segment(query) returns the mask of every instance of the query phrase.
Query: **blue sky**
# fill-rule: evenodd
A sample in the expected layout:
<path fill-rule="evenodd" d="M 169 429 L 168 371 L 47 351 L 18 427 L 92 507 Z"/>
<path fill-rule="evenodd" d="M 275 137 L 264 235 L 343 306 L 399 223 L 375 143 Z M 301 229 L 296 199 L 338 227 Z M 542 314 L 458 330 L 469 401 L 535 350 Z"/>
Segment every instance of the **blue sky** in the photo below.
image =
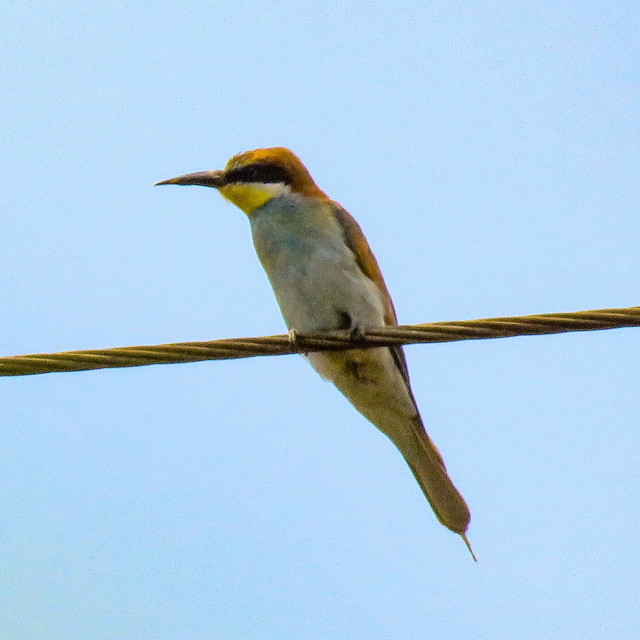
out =
<path fill-rule="evenodd" d="M 282 333 L 284 324 L 251 244 L 246 217 L 209 189 L 153 188 L 153 182 L 190 171 L 219 168 L 238 151 L 264 146 L 287 145 L 302 158 L 321 187 L 357 217 L 374 249 L 403 323 L 640 305 L 640 81 L 638 5 L 631 2 L 497 3 L 358 3 L 324 2 L 61 3 L 8 2 L 0 22 L 1 66 L 0 347 L 1 355 Z M 422 417 L 472 510 L 469 537 L 480 562 L 474 565 L 459 538 L 438 525 L 407 467 L 392 446 L 298 356 L 4 379 L 0 382 L 2 445 L 0 449 L 0 637 L 21 639 L 220 638 L 230 639 L 635 638 L 640 634 L 639 455 L 640 338 L 637 329 L 409 347 L 406 355 Z"/>

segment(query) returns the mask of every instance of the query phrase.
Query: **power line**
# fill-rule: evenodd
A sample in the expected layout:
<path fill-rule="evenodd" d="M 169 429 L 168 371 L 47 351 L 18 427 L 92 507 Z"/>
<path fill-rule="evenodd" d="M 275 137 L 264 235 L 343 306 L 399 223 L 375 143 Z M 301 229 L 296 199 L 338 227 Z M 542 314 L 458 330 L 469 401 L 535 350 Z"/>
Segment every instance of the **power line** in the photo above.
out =
<path fill-rule="evenodd" d="M 448 342 L 464 340 L 485 339 L 598 330 L 640 326 L 640 307 L 624 308 L 482 319 L 398 326 L 367 330 L 358 334 L 342 331 L 214 340 L 210 341 L 127 347 L 13 356 L 0 358 L 0 376 L 15 376 L 47 373 L 179 363 L 332 350 L 342 350 L 352 348 L 366 348 L 407 344 Z"/>

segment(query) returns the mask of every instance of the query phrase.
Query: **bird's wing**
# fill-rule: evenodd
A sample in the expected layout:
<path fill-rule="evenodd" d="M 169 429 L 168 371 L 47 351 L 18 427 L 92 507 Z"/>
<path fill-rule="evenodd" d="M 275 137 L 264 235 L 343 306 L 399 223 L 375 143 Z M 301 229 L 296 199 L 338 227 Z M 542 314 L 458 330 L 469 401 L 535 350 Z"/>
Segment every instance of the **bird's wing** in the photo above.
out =
<path fill-rule="evenodd" d="M 385 324 L 389 326 L 397 325 L 397 320 L 392 301 L 385 284 L 379 266 L 359 225 L 348 212 L 336 203 L 334 207 L 334 215 L 342 230 L 345 242 L 352 252 L 358 265 L 362 271 L 379 289 L 385 308 Z"/>
<path fill-rule="evenodd" d="M 402 443 L 406 435 L 406 422 L 400 430 L 404 435 L 396 443 L 411 469 L 440 522 L 460 535 L 473 555 L 465 534 L 470 518 L 469 511 L 464 499 L 454 486 L 448 475 L 441 455 L 424 428 L 411 388 L 405 356 L 401 346 L 389 348 L 395 364 L 404 381 L 415 410 L 415 417 L 407 424 L 417 446 L 404 447 Z M 387 326 L 397 326 L 395 310 L 376 260 L 360 227 L 347 211 L 336 205 L 334 209 L 334 214 L 343 231 L 345 242 L 353 253 L 356 261 L 365 276 L 375 283 L 380 292 L 385 308 L 384 321 Z M 393 433 L 384 431 L 393 440 Z"/>
<path fill-rule="evenodd" d="M 397 318 L 393 303 L 376 260 L 359 225 L 348 212 L 336 203 L 334 210 L 335 217 L 341 227 L 346 244 L 353 252 L 356 262 L 365 276 L 369 278 L 378 288 L 385 308 L 384 320 L 386 326 L 397 326 Z M 399 347 L 390 347 L 395 363 L 406 382 L 412 396 L 409 380 L 408 369 L 403 349 Z"/>

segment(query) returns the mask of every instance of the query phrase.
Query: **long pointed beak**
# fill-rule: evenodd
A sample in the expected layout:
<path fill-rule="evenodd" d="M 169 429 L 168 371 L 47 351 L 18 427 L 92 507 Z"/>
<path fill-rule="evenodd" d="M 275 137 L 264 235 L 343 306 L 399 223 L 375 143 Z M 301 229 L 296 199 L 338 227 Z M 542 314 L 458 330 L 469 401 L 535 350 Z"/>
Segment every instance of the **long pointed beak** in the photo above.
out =
<path fill-rule="evenodd" d="M 186 174 L 180 176 L 156 183 L 155 186 L 171 184 L 182 185 L 194 185 L 211 187 L 215 188 L 219 188 L 225 185 L 225 176 L 224 171 L 218 171 L 205 171 Z"/>

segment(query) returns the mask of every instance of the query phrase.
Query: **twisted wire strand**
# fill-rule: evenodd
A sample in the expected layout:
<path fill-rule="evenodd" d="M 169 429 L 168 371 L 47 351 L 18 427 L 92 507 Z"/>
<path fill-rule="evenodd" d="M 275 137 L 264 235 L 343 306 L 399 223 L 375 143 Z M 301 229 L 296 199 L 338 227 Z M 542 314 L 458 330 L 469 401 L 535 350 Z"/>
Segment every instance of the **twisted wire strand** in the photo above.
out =
<path fill-rule="evenodd" d="M 0 376 L 15 376 L 59 372 L 142 366 L 154 364 L 168 364 L 298 353 L 317 351 L 375 347 L 422 343 L 433 343 L 598 330 L 640 326 L 640 306 L 635 307 L 482 319 L 463 321 L 440 322 L 373 329 L 355 334 L 343 331 L 214 340 L 210 341 L 152 345 L 13 356 L 0 358 Z"/>

